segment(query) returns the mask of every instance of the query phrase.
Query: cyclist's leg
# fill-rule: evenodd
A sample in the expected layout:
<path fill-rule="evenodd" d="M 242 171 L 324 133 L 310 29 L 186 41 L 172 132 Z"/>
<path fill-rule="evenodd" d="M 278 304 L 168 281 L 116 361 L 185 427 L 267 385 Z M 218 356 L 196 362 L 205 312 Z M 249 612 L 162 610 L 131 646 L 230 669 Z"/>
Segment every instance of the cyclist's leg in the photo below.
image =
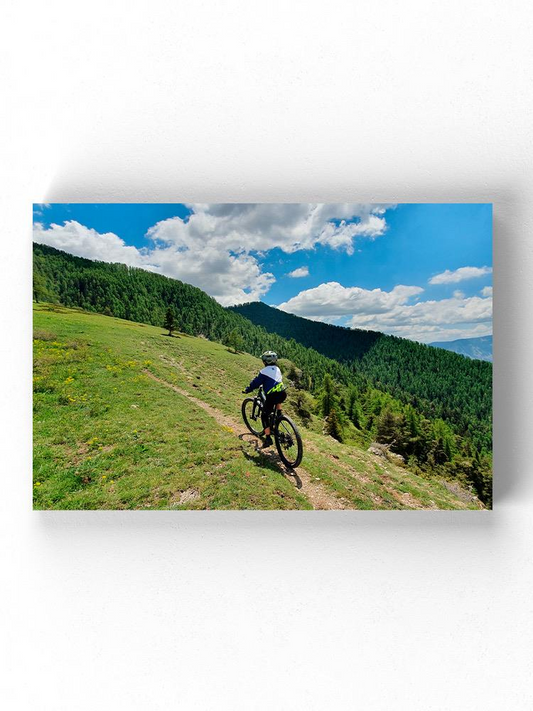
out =
<path fill-rule="evenodd" d="M 272 396 L 267 395 L 263 406 L 262 415 L 262 422 L 264 430 L 264 434 L 268 437 L 270 434 L 270 417 L 275 405 L 274 398 L 273 400 Z"/>
<path fill-rule="evenodd" d="M 285 400 L 287 396 L 285 391 L 280 392 L 277 392 L 267 395 L 264 405 L 263 412 L 263 424 L 265 435 L 268 436 L 271 434 L 270 422 L 271 416 L 275 408 L 277 414 L 281 410 L 282 404 Z"/>

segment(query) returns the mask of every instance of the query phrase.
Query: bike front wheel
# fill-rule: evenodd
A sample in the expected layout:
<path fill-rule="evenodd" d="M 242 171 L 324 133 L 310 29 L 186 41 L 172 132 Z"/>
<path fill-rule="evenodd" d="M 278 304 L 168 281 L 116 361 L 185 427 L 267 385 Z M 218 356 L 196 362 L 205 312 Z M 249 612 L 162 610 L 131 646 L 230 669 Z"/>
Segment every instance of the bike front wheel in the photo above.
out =
<path fill-rule="evenodd" d="M 251 433 L 256 436 L 260 436 L 263 431 L 261 416 L 261 409 L 257 404 L 255 398 L 246 398 L 242 404 L 242 414 L 244 422 Z"/>
<path fill-rule="evenodd" d="M 294 468 L 298 467 L 302 460 L 303 454 L 303 445 L 301 436 L 296 426 L 289 417 L 282 415 L 278 421 L 275 430 L 275 441 L 277 450 L 280 457 L 284 464 L 290 468 Z"/>

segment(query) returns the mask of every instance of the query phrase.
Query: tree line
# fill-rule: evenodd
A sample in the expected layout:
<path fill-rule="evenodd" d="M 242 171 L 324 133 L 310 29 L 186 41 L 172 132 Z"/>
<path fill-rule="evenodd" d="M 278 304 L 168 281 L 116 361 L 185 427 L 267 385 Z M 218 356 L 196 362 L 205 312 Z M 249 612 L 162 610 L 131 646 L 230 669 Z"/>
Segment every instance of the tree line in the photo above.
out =
<path fill-rule="evenodd" d="M 367 378 L 372 384 L 431 419 L 441 419 L 450 424 L 456 433 L 471 438 L 478 449 L 490 452 L 492 448 L 492 363 L 470 359 L 452 352 L 377 332 L 342 327 L 309 320 L 273 308 L 259 302 L 230 307 L 256 324 L 282 336 L 295 338 L 298 342 L 346 365 Z"/>

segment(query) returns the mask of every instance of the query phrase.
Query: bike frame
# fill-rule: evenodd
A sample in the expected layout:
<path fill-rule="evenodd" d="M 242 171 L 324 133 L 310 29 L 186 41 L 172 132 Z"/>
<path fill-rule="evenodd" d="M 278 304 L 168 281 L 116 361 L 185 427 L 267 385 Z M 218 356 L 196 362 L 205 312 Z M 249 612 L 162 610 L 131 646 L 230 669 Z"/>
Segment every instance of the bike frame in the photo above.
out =
<path fill-rule="evenodd" d="M 259 388 L 258 394 L 254 398 L 254 402 L 252 412 L 252 416 L 254 419 L 258 418 L 261 414 L 266 397 L 262 385 Z"/>
<path fill-rule="evenodd" d="M 258 393 L 254 398 L 254 402 L 252 412 L 252 418 L 256 419 L 262 414 L 263 406 L 266 399 L 266 395 L 262 386 L 262 384 L 259 388 Z M 271 415 L 269 425 L 272 430 L 275 425 L 276 421 L 276 414 L 282 410 L 277 406 L 276 406 Z"/>

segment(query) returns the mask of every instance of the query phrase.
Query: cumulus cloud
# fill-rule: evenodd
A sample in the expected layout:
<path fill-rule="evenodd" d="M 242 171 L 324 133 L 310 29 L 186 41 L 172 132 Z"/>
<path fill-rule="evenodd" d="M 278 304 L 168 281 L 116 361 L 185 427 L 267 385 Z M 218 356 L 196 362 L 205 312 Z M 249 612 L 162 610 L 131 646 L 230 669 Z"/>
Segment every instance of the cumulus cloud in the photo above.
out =
<path fill-rule="evenodd" d="M 298 268 L 288 273 L 288 276 L 294 278 L 301 278 L 309 276 L 309 270 L 307 266 L 303 266 L 303 267 Z"/>
<path fill-rule="evenodd" d="M 224 306 L 259 300 L 270 288 L 275 281 L 273 274 L 261 271 L 260 265 L 255 257 L 244 253 L 234 254 L 207 246 L 200 253 L 196 250 L 177 250 L 171 246 L 161 249 L 155 249 L 149 253 L 151 261 L 158 265 L 159 270 L 166 275 L 197 286 L 215 298 Z"/>
<path fill-rule="evenodd" d="M 262 271 L 258 258 L 264 252 L 276 248 L 288 253 L 323 245 L 353 254 L 355 240 L 359 238 L 375 239 L 386 231 L 385 211 L 395 206 L 386 204 L 332 204 L 305 203 L 301 204 L 189 204 L 191 214 L 185 218 L 175 217 L 158 222 L 147 231 L 147 236 L 153 243 L 152 248 L 140 249 L 128 245 L 115 233 L 100 233 L 73 220 L 60 225 L 52 224 L 48 229 L 37 222 L 34 226 L 34 240 L 80 256 L 110 262 L 120 262 L 162 273 L 202 288 L 224 305 L 257 300 L 268 291 L 275 280 L 273 274 Z M 305 267 L 292 273 L 293 277 L 304 276 Z"/>
<path fill-rule="evenodd" d="M 51 246 L 81 257 L 108 262 L 118 262 L 164 274 L 199 287 L 214 297 L 223 305 L 256 300 L 266 293 L 275 280 L 272 274 L 262 272 L 260 266 L 254 257 L 243 253 L 236 255 L 207 246 L 200 250 L 177 249 L 172 246 L 158 245 L 153 249 L 140 249 L 126 245 L 122 239 L 113 233 L 100 233 L 75 221 L 68 221 L 61 225 L 52 224 L 47 230 L 39 223 L 34 224 L 33 241 Z"/>
<path fill-rule="evenodd" d="M 336 282 L 330 282 L 302 292 L 279 306 L 282 310 L 316 320 L 334 322 L 342 316 L 348 317 L 347 326 L 379 331 L 425 342 L 488 335 L 492 329 L 492 300 L 489 296 L 482 298 L 475 296 L 466 299 L 462 292 L 456 292 L 452 298 L 419 302 L 418 297 L 423 291 L 422 287 L 399 285 L 388 292 L 380 289 L 368 290 L 357 287 L 345 287 Z"/>
<path fill-rule="evenodd" d="M 396 306 L 386 313 L 379 314 L 377 318 L 370 314 L 355 315 L 350 322 L 351 327 L 369 328 L 417 340 L 439 340 L 441 336 L 449 337 L 449 330 L 459 327 L 463 337 L 478 335 L 480 330 L 489 333 L 491 328 L 492 314 L 492 300 L 488 298 L 473 297 L 467 298 L 455 296 L 449 299 L 424 301 L 413 304 L 404 304 Z M 483 325 L 482 330 L 475 325 Z"/>
<path fill-rule="evenodd" d="M 145 266 L 141 252 L 133 246 L 127 246 L 123 240 L 113 233 L 98 233 L 95 229 L 88 228 L 76 221 L 66 221 L 63 225 L 51 224 L 47 230 L 39 223 L 34 223 L 33 238 L 35 242 L 45 244 L 81 257 L 108 262 L 120 262 L 132 266 Z"/>
<path fill-rule="evenodd" d="M 454 271 L 446 270 L 443 272 L 432 277 L 429 281 L 430 284 L 444 284 L 455 283 L 470 279 L 484 276 L 492 273 L 492 268 L 487 266 L 479 267 L 468 267 L 462 267 Z"/>
<path fill-rule="evenodd" d="M 493 293 L 493 287 L 491 286 L 486 286 L 480 292 L 483 297 L 492 297 Z"/>
<path fill-rule="evenodd" d="M 423 292 L 423 289 L 417 286 L 409 286 L 399 285 L 389 292 L 380 289 L 368 290 L 358 287 L 345 287 L 337 282 L 322 283 L 317 287 L 303 291 L 278 307 L 282 310 L 306 317 L 326 317 L 330 318 L 357 314 L 374 315 L 390 311 L 394 306 L 406 303 L 408 299 Z"/>
<path fill-rule="evenodd" d="M 394 206 L 383 204 L 322 204 L 316 203 L 264 204 L 191 204 L 187 206 L 194 212 L 187 218 L 174 217 L 159 222 L 149 230 L 148 235 L 154 240 L 189 249 L 208 243 L 218 249 L 233 251 L 266 251 L 277 248 L 289 253 L 304 249 L 310 249 L 319 244 L 353 253 L 354 242 L 357 237 L 376 238 L 386 231 L 385 211 Z"/>

